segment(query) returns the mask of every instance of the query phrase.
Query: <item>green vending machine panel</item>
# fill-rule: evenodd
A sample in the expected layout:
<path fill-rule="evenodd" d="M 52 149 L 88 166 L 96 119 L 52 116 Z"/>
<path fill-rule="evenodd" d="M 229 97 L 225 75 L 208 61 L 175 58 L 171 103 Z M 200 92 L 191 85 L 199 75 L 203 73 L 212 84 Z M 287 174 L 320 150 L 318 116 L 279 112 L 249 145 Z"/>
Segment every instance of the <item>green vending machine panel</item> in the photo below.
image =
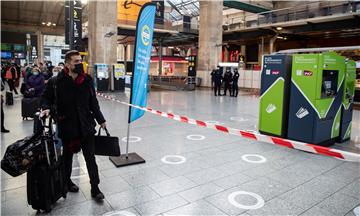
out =
<path fill-rule="evenodd" d="M 288 131 L 288 138 L 314 144 L 323 145 L 330 145 L 334 143 L 340 132 L 340 123 L 342 99 L 342 94 L 344 87 L 344 78 L 345 66 L 344 57 L 338 55 L 332 52 L 318 54 L 293 54 L 290 101 Z"/>
<path fill-rule="evenodd" d="M 344 88 L 342 100 L 342 109 L 341 113 L 340 130 L 340 135 L 338 140 L 339 142 L 343 142 L 349 140 L 351 136 L 351 127 L 353 108 L 353 102 L 355 93 L 356 71 L 356 62 L 351 60 L 350 60 L 346 62 L 346 70 L 345 75 Z"/>
<path fill-rule="evenodd" d="M 292 58 L 288 55 L 263 55 L 263 67 L 261 77 L 260 102 L 259 117 L 259 131 L 264 134 L 273 135 L 282 137 L 286 137 L 287 127 L 287 117 L 289 102 L 290 82 L 291 68 L 291 64 Z"/>

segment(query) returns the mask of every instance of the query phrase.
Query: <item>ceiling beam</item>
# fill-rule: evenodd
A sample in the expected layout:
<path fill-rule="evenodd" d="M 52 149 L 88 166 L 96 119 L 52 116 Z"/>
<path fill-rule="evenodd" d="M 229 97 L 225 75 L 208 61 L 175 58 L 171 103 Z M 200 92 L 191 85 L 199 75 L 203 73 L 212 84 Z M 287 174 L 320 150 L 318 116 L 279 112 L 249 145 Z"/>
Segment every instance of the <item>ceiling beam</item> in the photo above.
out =
<path fill-rule="evenodd" d="M 17 4 L 17 22 L 20 23 L 20 1 L 18 1 Z"/>
<path fill-rule="evenodd" d="M 44 7 L 45 2 L 43 0 L 41 3 L 41 7 L 39 8 L 41 8 L 39 17 L 38 22 L 37 24 L 41 24 L 42 20 L 41 21 L 43 13 L 43 12 L 45 8 Z"/>
<path fill-rule="evenodd" d="M 56 23 L 57 26 L 59 26 L 60 18 L 61 18 L 63 13 L 64 13 L 64 10 L 65 6 L 60 7 L 62 8 L 60 14 L 58 16 Z"/>
<path fill-rule="evenodd" d="M 11 24 L 1 23 L 2 31 L 16 32 L 27 33 L 34 33 L 34 34 L 38 31 L 42 32 L 43 34 L 50 35 L 55 35 L 60 36 L 64 35 L 64 27 L 58 26 L 54 27 L 40 26 L 31 25 L 23 24 Z"/>

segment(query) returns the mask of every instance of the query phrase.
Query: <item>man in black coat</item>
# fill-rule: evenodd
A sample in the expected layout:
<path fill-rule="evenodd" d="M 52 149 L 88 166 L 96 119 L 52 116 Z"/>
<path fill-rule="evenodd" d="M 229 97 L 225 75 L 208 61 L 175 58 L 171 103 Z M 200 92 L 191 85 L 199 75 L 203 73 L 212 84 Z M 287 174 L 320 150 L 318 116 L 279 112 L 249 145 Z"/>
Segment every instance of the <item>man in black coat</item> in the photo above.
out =
<path fill-rule="evenodd" d="M 231 96 L 231 87 L 232 75 L 229 69 L 226 69 L 226 71 L 224 75 L 224 94 L 222 94 L 226 96 L 226 93 L 228 89 Z"/>
<path fill-rule="evenodd" d="M 239 74 L 237 69 L 235 67 L 234 72 L 234 73 L 232 81 L 233 81 L 232 84 L 232 89 L 231 93 L 232 92 L 230 96 L 237 97 L 238 95 L 238 84 Z"/>
<path fill-rule="evenodd" d="M 220 97 L 220 91 L 222 79 L 223 79 L 221 69 L 220 71 L 220 67 L 218 67 L 216 71 L 215 69 L 214 78 L 214 86 L 215 84 L 214 92 L 215 96 L 219 95 Z"/>
<path fill-rule="evenodd" d="M 104 195 L 100 190 L 98 186 L 100 181 L 94 153 L 94 135 L 96 132 L 95 128 L 96 124 L 94 118 L 102 128 L 106 127 L 106 122 L 100 108 L 93 85 L 93 81 L 91 77 L 84 73 L 81 57 L 79 51 L 73 50 L 66 53 L 65 58 L 65 67 L 57 76 L 50 79 L 45 89 L 41 98 L 42 115 L 49 115 L 51 109 L 56 111 L 52 112 L 57 121 L 58 135 L 63 144 L 63 153 L 65 169 L 65 174 L 67 183 L 68 191 L 73 192 L 78 192 L 80 188 L 71 181 L 72 162 L 73 154 L 82 150 L 85 160 L 90 180 L 92 197 L 98 200 L 104 199 Z"/>

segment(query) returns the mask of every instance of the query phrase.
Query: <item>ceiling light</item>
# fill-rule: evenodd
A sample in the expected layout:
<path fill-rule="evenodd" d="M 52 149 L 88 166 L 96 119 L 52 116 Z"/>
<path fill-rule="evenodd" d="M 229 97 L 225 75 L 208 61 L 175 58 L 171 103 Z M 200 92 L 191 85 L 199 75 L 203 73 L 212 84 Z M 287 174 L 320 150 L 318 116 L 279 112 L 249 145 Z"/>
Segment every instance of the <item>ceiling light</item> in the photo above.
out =
<path fill-rule="evenodd" d="M 44 22 L 42 22 L 42 25 L 46 25 L 46 23 Z"/>
<path fill-rule="evenodd" d="M 46 23 L 49 25 L 51 25 L 51 22 Z"/>
<path fill-rule="evenodd" d="M 280 31 L 281 30 L 284 28 L 280 27 L 276 27 L 276 30 Z"/>
<path fill-rule="evenodd" d="M 56 26 L 56 24 L 54 23 L 51 25 Z"/>
<path fill-rule="evenodd" d="M 285 39 L 283 37 L 279 36 L 277 36 L 277 39 Z"/>

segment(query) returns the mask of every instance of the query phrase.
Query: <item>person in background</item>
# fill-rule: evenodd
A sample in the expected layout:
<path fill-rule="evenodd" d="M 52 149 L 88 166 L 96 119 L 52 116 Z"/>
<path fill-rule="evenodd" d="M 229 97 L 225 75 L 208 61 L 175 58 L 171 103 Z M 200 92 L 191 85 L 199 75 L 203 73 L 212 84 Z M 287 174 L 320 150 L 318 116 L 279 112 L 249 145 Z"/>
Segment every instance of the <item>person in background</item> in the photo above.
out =
<path fill-rule="evenodd" d="M 214 83 L 216 70 L 214 68 L 210 74 L 211 78 L 211 87 L 213 90 L 214 86 Z"/>
<path fill-rule="evenodd" d="M 220 96 L 220 92 L 222 79 L 223 79 L 221 70 L 219 66 L 218 66 L 216 70 L 215 69 L 214 80 L 214 86 L 215 84 L 214 92 L 215 96 Z"/>
<path fill-rule="evenodd" d="M 47 69 L 45 73 L 43 74 L 46 81 L 46 83 L 48 79 L 49 80 L 53 75 L 53 70 L 54 66 L 53 66 L 51 61 L 48 61 L 46 67 L 47 65 Z"/>
<path fill-rule="evenodd" d="M 24 96 L 27 97 L 40 97 L 43 91 L 44 91 L 45 85 L 44 78 L 40 71 L 40 69 L 36 66 L 35 65 L 32 69 L 32 75 L 30 76 L 29 77 L 26 83 L 26 92 Z"/>
<path fill-rule="evenodd" d="M 226 69 L 226 71 L 224 75 L 224 94 L 222 94 L 226 96 L 226 93 L 228 89 L 230 94 L 231 94 L 231 89 L 232 73 L 231 74 L 230 69 Z"/>
<path fill-rule="evenodd" d="M 18 94 L 17 90 L 15 86 L 15 81 L 16 81 L 18 77 L 17 78 L 18 73 L 16 68 L 14 64 L 10 64 L 6 69 L 5 75 L 5 79 L 6 79 L 9 86 L 11 92 L 14 91 L 16 95 L 17 94 Z"/>
<path fill-rule="evenodd" d="M 42 109 L 41 116 L 46 116 L 50 114 L 50 108 L 54 108 L 52 114 L 57 120 L 58 136 L 62 141 L 66 181 L 69 192 L 79 192 L 79 187 L 72 182 L 71 178 L 73 154 L 82 150 L 85 159 L 91 186 L 91 196 L 97 200 L 104 200 L 104 195 L 100 190 L 98 186 L 100 182 L 98 170 L 94 153 L 95 138 L 94 136 L 96 132 L 95 128 L 96 124 L 94 118 L 102 128 L 106 128 L 106 121 L 100 109 L 93 83 L 91 76 L 84 73 L 81 56 L 79 52 L 75 50 L 71 50 L 65 54 L 65 67 L 57 76 L 50 79 L 41 98 L 41 107 Z"/>
<path fill-rule="evenodd" d="M 1 133 L 9 133 L 10 131 L 6 129 L 5 130 L 4 121 L 4 114 L 3 105 L 4 101 L 2 93 L 1 96 Z M 2 82 L 3 80 L 1 79 L 1 92 L 3 91 L 5 87 L 4 86 L 3 82 Z"/>
<path fill-rule="evenodd" d="M 238 95 L 238 83 L 239 75 L 238 70 L 236 67 L 234 70 L 234 73 L 232 81 L 232 90 L 230 96 L 237 97 Z"/>

